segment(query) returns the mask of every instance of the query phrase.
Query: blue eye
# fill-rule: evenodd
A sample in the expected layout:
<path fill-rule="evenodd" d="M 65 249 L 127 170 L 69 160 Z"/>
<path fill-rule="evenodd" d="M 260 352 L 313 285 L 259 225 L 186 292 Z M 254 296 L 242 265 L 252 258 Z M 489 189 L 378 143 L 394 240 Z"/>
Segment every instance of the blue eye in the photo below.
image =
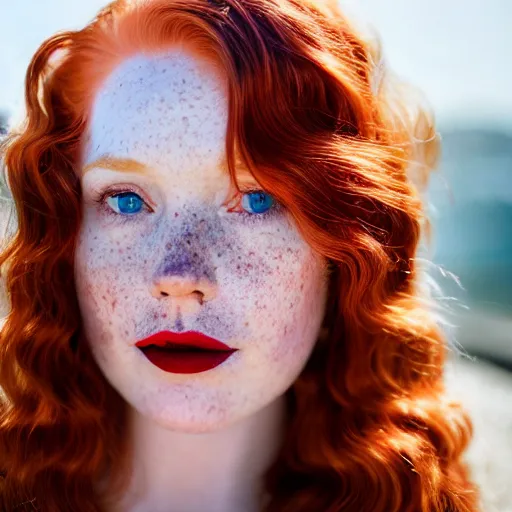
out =
<path fill-rule="evenodd" d="M 126 214 L 133 214 L 138 213 L 141 209 L 143 204 L 143 200 L 136 194 L 132 192 L 125 192 L 117 194 L 111 196 L 107 199 L 107 203 L 110 204 L 109 201 L 113 200 L 115 205 L 111 205 L 117 213 Z M 116 202 L 119 209 L 118 213 L 115 209 Z"/>
<path fill-rule="evenodd" d="M 272 207 L 274 203 L 274 199 L 270 195 L 265 192 L 261 191 L 255 191 L 243 195 L 241 203 L 242 208 L 250 213 L 259 214 L 265 213 L 267 211 Z"/>

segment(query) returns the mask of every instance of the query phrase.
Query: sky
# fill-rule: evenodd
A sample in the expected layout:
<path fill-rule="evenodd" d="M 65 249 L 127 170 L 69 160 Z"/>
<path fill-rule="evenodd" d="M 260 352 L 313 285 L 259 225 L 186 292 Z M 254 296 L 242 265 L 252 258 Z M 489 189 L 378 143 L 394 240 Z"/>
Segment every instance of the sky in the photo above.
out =
<path fill-rule="evenodd" d="M 429 0 L 339 0 L 342 7 L 361 23 L 373 26 L 380 34 L 388 62 L 398 74 L 424 91 L 439 119 L 474 124 L 480 123 L 498 124 L 512 129 L 512 0 Z M 0 0 L 0 70 L 0 107 L 14 113 L 20 111 L 23 99 L 23 82 L 26 69 L 32 55 L 43 40 L 60 30 L 81 28 L 105 4 L 105 0 Z"/>

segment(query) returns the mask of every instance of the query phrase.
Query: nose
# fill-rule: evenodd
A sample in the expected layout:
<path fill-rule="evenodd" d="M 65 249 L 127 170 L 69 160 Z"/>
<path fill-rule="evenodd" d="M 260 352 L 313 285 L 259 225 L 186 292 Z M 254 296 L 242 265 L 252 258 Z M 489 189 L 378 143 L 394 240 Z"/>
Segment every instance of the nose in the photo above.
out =
<path fill-rule="evenodd" d="M 169 297 L 173 299 L 175 304 L 179 304 L 180 310 L 184 312 L 197 313 L 198 308 L 206 301 L 211 301 L 217 294 L 217 287 L 214 269 L 195 253 L 191 254 L 186 250 L 177 250 L 168 254 L 153 276 L 151 292 L 154 297 L 159 299 Z"/>

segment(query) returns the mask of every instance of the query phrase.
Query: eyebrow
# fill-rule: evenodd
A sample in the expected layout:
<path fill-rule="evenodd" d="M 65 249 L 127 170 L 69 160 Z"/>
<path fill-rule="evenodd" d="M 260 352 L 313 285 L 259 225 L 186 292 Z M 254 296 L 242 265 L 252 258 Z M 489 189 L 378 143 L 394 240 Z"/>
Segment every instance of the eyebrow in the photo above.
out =
<path fill-rule="evenodd" d="M 104 168 L 122 172 L 140 174 L 144 175 L 152 170 L 150 166 L 131 158 L 125 158 L 115 157 L 111 155 L 103 155 L 97 159 L 82 168 L 82 176 L 92 169 L 95 168 Z M 252 175 L 247 167 L 239 157 L 235 163 L 240 173 L 239 178 L 253 179 Z M 227 168 L 227 162 L 225 158 L 223 161 L 223 165 Z"/>
<path fill-rule="evenodd" d="M 145 174 L 151 169 L 148 166 L 134 159 L 128 158 L 119 158 L 108 155 L 104 155 L 83 167 L 82 174 L 83 175 L 93 168 L 102 167 L 121 172 L 126 172 L 140 174 Z"/>

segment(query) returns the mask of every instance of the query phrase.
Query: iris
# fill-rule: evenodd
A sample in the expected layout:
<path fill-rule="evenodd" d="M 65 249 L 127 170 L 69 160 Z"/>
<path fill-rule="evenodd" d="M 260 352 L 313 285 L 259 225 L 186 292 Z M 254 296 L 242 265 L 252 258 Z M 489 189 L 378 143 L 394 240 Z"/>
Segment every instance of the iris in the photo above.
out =
<path fill-rule="evenodd" d="M 124 193 L 114 195 L 111 199 L 117 200 L 117 204 L 120 213 L 125 214 L 132 214 L 137 213 L 141 210 L 143 203 L 142 199 L 138 195 L 131 192 Z"/>
<path fill-rule="evenodd" d="M 274 202 L 273 198 L 267 193 L 263 191 L 255 191 L 243 195 L 242 200 L 242 208 L 249 213 L 262 214 L 269 210 L 272 206 Z"/>

